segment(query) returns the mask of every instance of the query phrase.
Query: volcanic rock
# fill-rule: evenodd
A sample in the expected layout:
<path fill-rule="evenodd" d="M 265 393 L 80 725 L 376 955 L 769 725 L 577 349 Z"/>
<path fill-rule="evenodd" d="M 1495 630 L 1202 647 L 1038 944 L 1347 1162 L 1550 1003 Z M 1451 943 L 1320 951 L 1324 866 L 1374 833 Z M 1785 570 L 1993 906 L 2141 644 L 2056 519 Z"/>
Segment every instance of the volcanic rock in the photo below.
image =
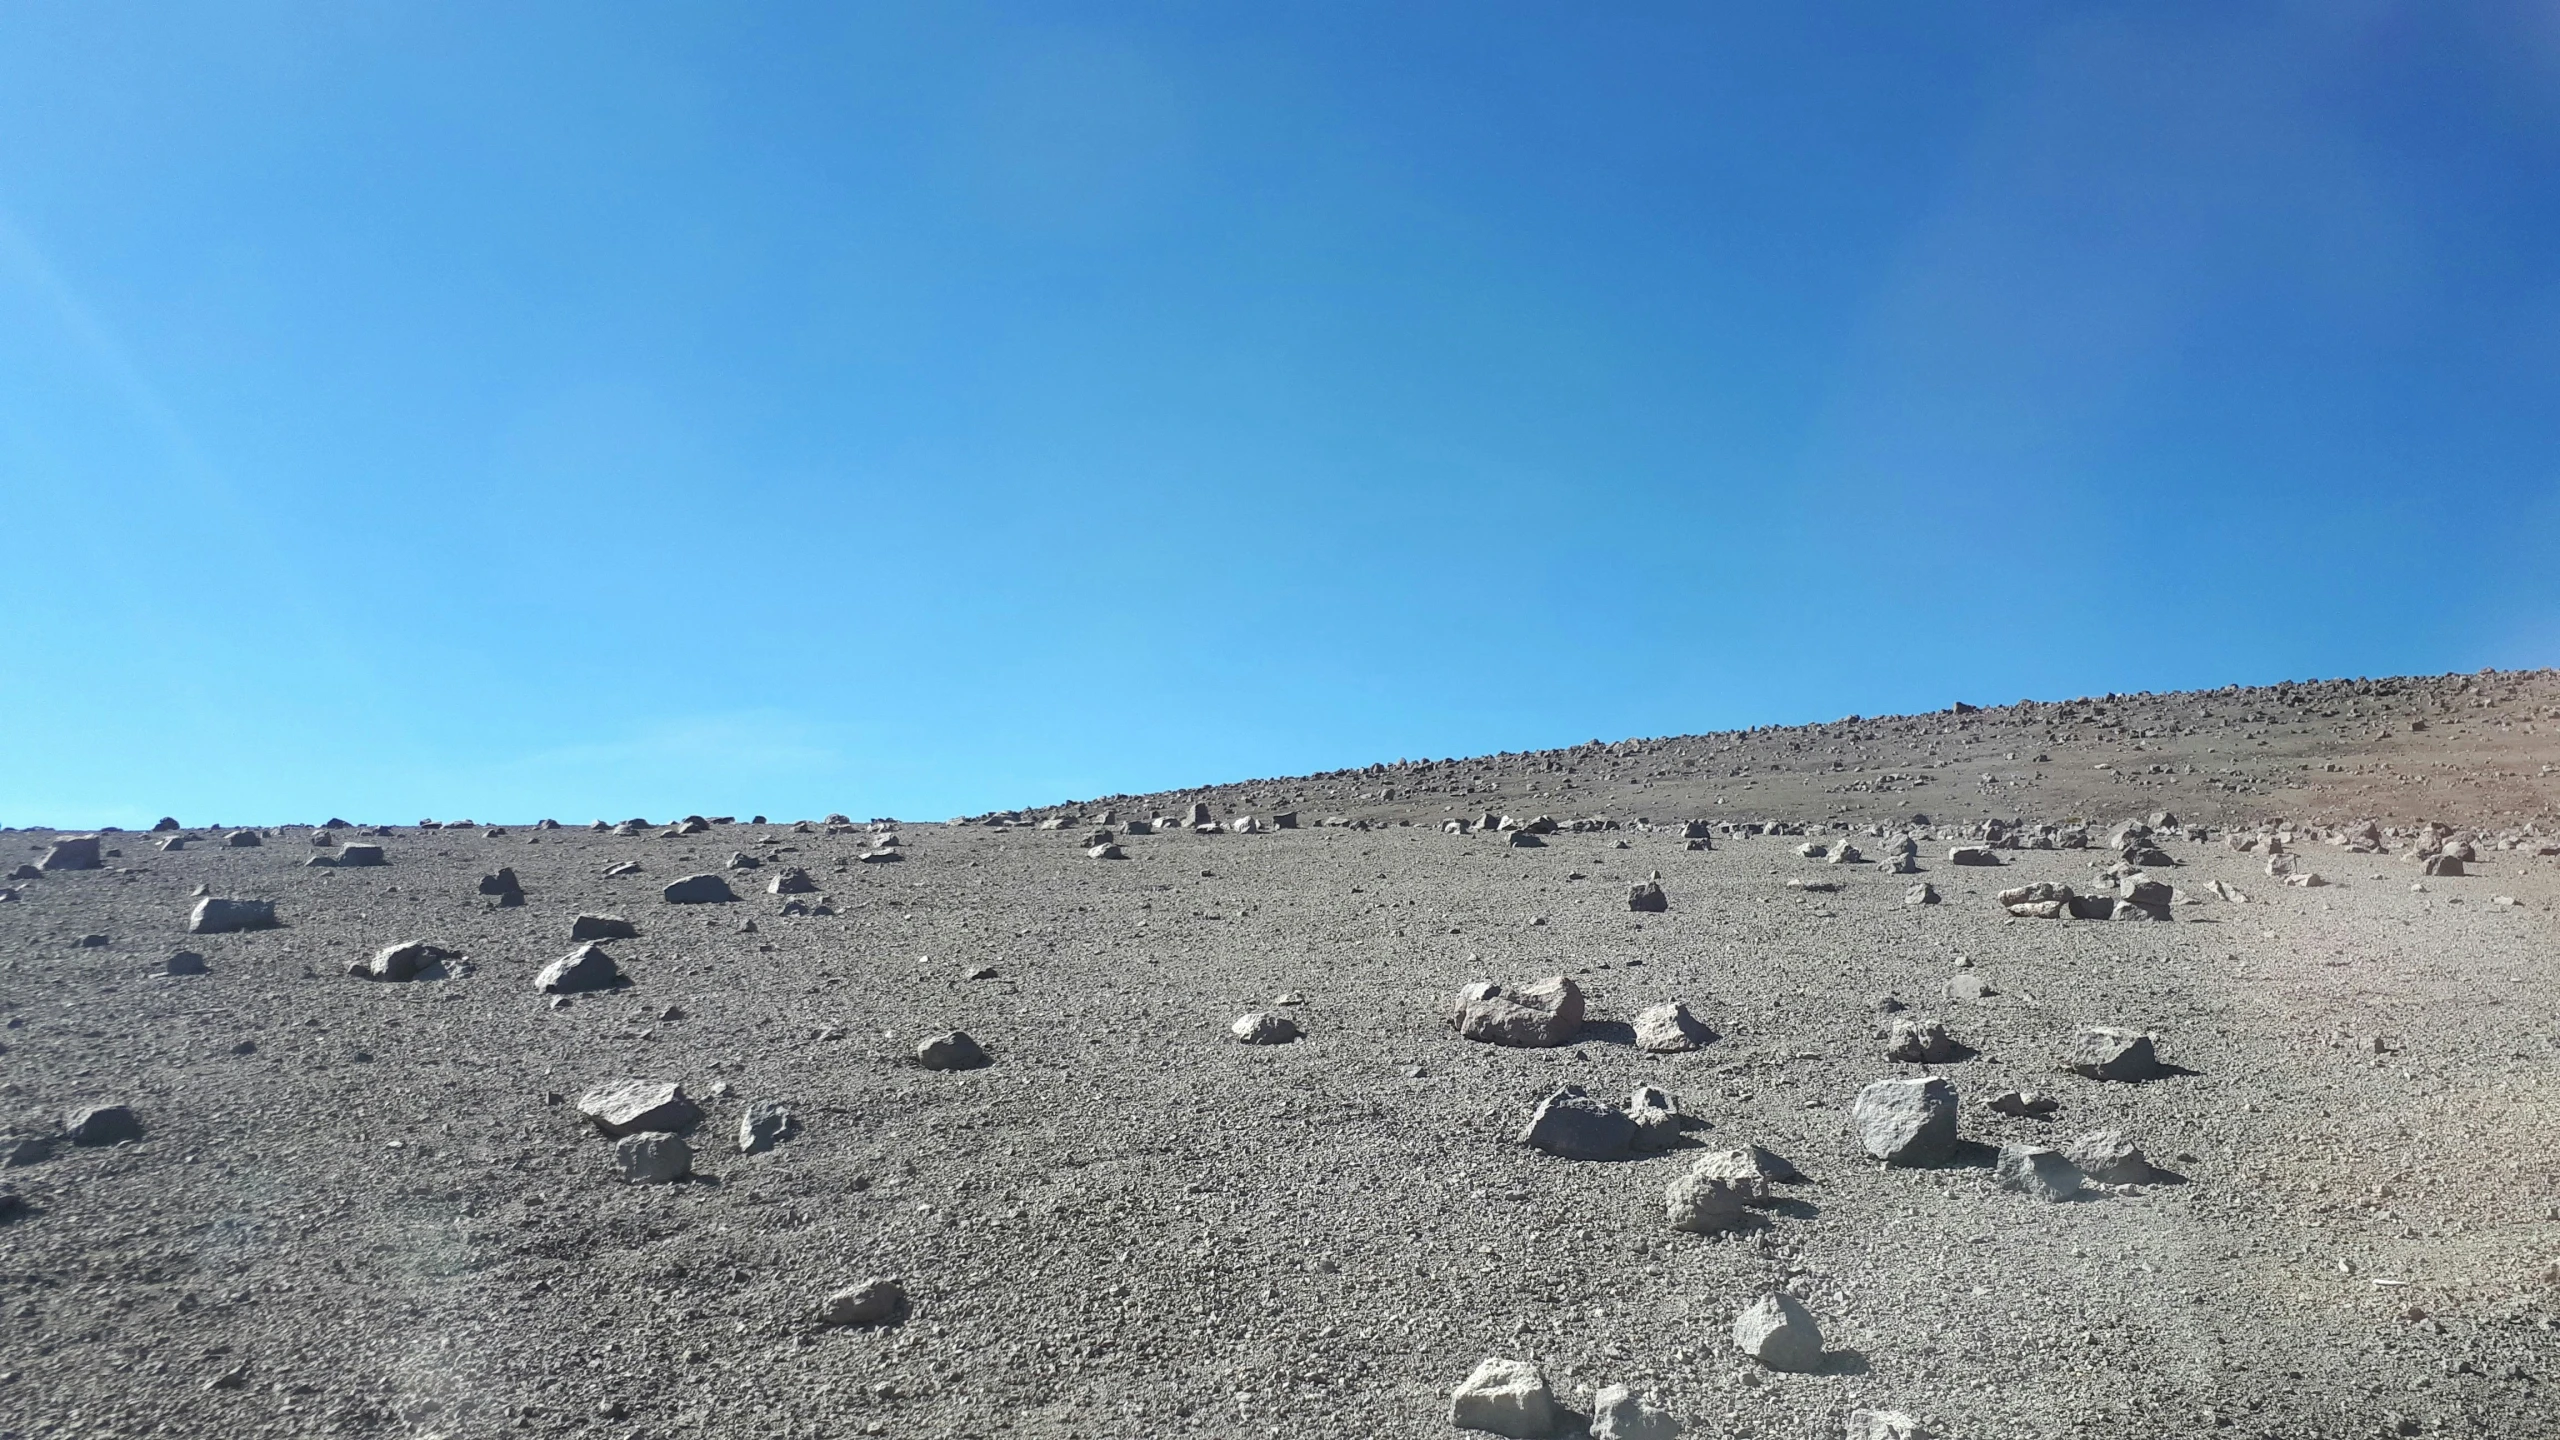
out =
<path fill-rule="evenodd" d="M 2150 1080 L 2162 1074 L 2151 1037 L 2140 1032 L 2113 1027 L 2083 1026 L 2073 1034 L 2070 1069 L 2088 1078 L 2129 1083 Z"/>
<path fill-rule="evenodd" d="M 534 988 L 541 993 L 566 993 L 598 990 L 621 984 L 625 979 L 613 957 L 598 943 L 581 943 L 569 954 L 545 966 L 535 977 Z"/>
<path fill-rule="evenodd" d="M 95 870 L 102 866 L 100 836 L 89 835 L 58 837 L 46 850 L 37 867 L 43 871 Z"/>
<path fill-rule="evenodd" d="M 1556 1427 L 1557 1411 L 1546 1379 L 1537 1366 L 1529 1362 L 1492 1358 L 1484 1359 L 1451 1395 L 1450 1422 L 1455 1428 L 1478 1430 L 1518 1440 L 1550 1436 Z"/>
<path fill-rule="evenodd" d="M 1453 1026 L 1467 1039 L 1520 1048 L 1550 1048 L 1570 1043 L 1578 1036 L 1584 1017 L 1584 999 L 1578 986 L 1566 977 L 1556 976 L 1524 986 L 1508 988 L 1488 983 L 1471 984 L 1460 995 L 1452 1017 Z"/>
<path fill-rule="evenodd" d="M 2087 1178 L 2060 1150 L 2043 1146 L 2005 1143 L 1999 1149 L 1995 1169 L 1995 1182 L 2002 1188 L 2049 1200 L 2064 1200 L 2081 1192 Z"/>
<path fill-rule="evenodd" d="M 822 1324 L 840 1327 L 865 1327 L 894 1323 L 906 1313 L 909 1302 L 900 1280 L 894 1277 L 869 1279 L 858 1285 L 838 1290 L 827 1296 L 820 1306 L 819 1319 Z"/>
<path fill-rule="evenodd" d="M 638 938 L 639 932 L 635 924 L 621 917 L 582 913 L 573 920 L 572 939 L 579 942 Z"/>
<path fill-rule="evenodd" d="M 1239 1042 L 1251 1045 L 1270 1045 L 1287 1043 L 1301 1038 L 1302 1032 L 1293 1018 L 1279 1012 L 1259 1011 L 1244 1014 L 1231 1024 L 1230 1033 Z"/>
<path fill-rule="evenodd" d="M 1925 1166 L 1942 1163 L 1953 1155 L 1957 1138 L 1957 1095 L 1953 1086 L 1940 1076 L 1878 1080 L 1864 1087 L 1853 1102 L 1852 1121 L 1865 1152 L 1892 1165 Z"/>
<path fill-rule="evenodd" d="M 120 1104 L 97 1104 L 77 1108 L 69 1112 L 64 1121 L 64 1134 L 73 1144 L 83 1146 L 101 1146 L 142 1139 L 143 1131 L 138 1116 L 130 1107 Z"/>
<path fill-rule="evenodd" d="M 1638 1124 L 1626 1112 L 1590 1096 L 1578 1085 L 1567 1083 L 1540 1102 L 1517 1143 L 1571 1160 L 1625 1159 L 1635 1142 Z"/>
<path fill-rule="evenodd" d="M 1711 1028 L 1693 1016 L 1685 1002 L 1669 1001 L 1648 1007 L 1633 1016 L 1632 1027 L 1637 1048 L 1648 1053 L 1678 1053 L 1696 1050 L 1714 1041 L 1718 1037 Z"/>
<path fill-rule="evenodd" d="M 2146 1184 L 2158 1178 L 2159 1173 L 2139 1148 L 2134 1145 L 2119 1130 L 2101 1130 L 2083 1134 L 2067 1144 L 2063 1153 L 2090 1178 L 2106 1184 Z"/>
<path fill-rule="evenodd" d="M 1734 1345 L 1768 1369 L 1807 1374 L 1820 1368 L 1825 1343 L 1813 1316 L 1793 1296 L 1773 1292 L 1754 1303 L 1737 1317 L 1732 1332 Z"/>
<path fill-rule="evenodd" d="M 990 1058 L 978 1042 L 964 1032 L 956 1030 L 928 1038 L 919 1044 L 916 1051 L 917 1060 L 927 1069 L 940 1071 L 974 1069 L 990 1064 Z"/>
<path fill-rule="evenodd" d="M 670 904 L 732 903 L 738 899 L 723 877 L 714 872 L 681 877 L 665 886 L 662 893 L 665 901 Z"/>
<path fill-rule="evenodd" d="M 273 902 L 265 900 L 209 897 L 198 901 L 191 912 L 187 927 L 189 934 L 220 934 L 271 928 L 277 925 Z"/>
<path fill-rule="evenodd" d="M 694 1124 L 700 1117 L 700 1109 L 676 1083 L 628 1079 L 597 1086 L 579 1097 L 576 1107 L 581 1115 L 606 1135 L 618 1137 L 644 1131 L 675 1132 Z"/>
<path fill-rule="evenodd" d="M 611 1149 L 612 1164 L 622 1180 L 631 1184 L 666 1184 L 683 1178 L 690 1172 L 691 1154 L 689 1145 L 679 1136 L 665 1133 L 634 1133 L 619 1139 Z"/>

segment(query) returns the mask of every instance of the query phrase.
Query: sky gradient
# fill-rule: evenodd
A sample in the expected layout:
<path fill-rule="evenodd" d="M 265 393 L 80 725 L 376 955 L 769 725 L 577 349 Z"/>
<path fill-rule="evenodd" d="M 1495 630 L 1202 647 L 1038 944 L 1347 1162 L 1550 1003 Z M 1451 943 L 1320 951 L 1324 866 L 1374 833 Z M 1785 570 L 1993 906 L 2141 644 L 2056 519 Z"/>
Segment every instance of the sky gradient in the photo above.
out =
<path fill-rule="evenodd" d="M 2077 694 L 2550 663 L 2560 636 L 2560 7 L 2324 4 L 1349 6 L 10 5 L 0 29 L 0 824 L 849 813 L 917 817 L 1419 757 Z"/>

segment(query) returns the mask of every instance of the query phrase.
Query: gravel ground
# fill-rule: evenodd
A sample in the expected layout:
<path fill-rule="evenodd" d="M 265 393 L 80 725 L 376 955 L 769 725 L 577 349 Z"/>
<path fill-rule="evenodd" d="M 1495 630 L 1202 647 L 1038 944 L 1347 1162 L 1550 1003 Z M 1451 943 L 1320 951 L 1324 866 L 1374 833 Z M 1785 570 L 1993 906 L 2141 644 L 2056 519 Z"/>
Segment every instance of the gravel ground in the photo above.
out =
<path fill-rule="evenodd" d="M 2095 852 L 2020 852 L 1998 871 L 1920 860 L 1943 905 L 1904 905 L 1905 877 L 1798 858 L 1792 838 L 1724 839 L 1703 853 L 1660 831 L 1555 835 L 1539 849 L 1424 826 L 1123 837 L 1126 861 L 1088 860 L 1079 831 L 908 825 L 903 864 L 855 864 L 873 836 L 732 823 L 692 836 L 394 829 L 383 868 L 308 868 L 309 830 L 272 829 L 254 850 L 109 834 L 107 868 L 26 880 L 0 912 L 7 1119 L 34 1135 L 86 1102 L 132 1105 L 144 1137 L 0 1170 L 26 1208 L 0 1231 L 0 1434 L 63 1435 L 1445 1436 L 1449 1391 L 1485 1356 L 1535 1359 L 1570 1407 L 1613 1382 L 1655 1392 L 1695 1435 L 1837 1436 L 1852 1406 L 1905 1409 L 1945 1436 L 2550 1434 L 2560 1430 L 2560 1149 L 2554 1148 L 2553 862 L 2504 853 L 2415 893 L 2404 861 L 2313 850 L 2334 886 L 2287 890 L 2221 844 L 2175 844 L 2176 923 L 2037 922 L 2006 917 L 1991 893 L 2033 879 L 2086 883 Z M 1686 1150 L 1621 1162 L 1564 1162 L 1512 1143 L 1535 1101 L 1563 1081 L 1615 1098 L 1656 1083 L 1698 1120 Z M 691 1181 L 628 1186 L 573 1102 L 592 1085 L 629 1078 L 679 1082 L 702 1106 Z M 1994 1188 L 1988 1146 L 2117 1127 L 2183 1180 L 2057 1204 Z M 1885 1170 L 1856 1150 L 1847 1107 L 1867 1081 L 1924 1072 L 1953 1080 L 1970 1149 L 1945 1169 Z M 1764 1143 L 1807 1173 L 1757 1229 L 1716 1237 L 1669 1230 L 1662 1192 L 1701 1149 Z M 1562 974 L 1586 988 L 1593 1022 L 1570 1048 L 1510 1051 L 1460 1040 L 1446 1018 L 1461 985 Z M 1801 1296 L 1830 1342 L 1821 1374 L 1764 1373 L 1731 1348 L 1733 1316 L 1774 1288 Z M 606 943 L 633 983 L 558 1007 L 531 987 L 584 911 L 631 918 L 641 938 Z M 2151 1029 L 2175 1074 L 2137 1086 L 2061 1071 L 2076 1025 Z M 1877 996 L 1941 1018 L 1969 1056 L 1926 1068 L 1881 1059 Z M 1721 1037 L 1689 1055 L 1639 1053 L 1624 1022 L 1664 999 L 1684 999 Z M 183 924 L 196 888 L 276 901 L 280 929 L 190 937 Z M 826 1295 L 878 1275 L 903 1279 L 903 1324 L 821 1326 Z M 369 983 L 346 966 L 411 938 L 464 952 L 439 978 Z M 732 905 L 669 906 L 661 885 L 757 853 Z M 807 867 L 836 915 L 787 916 L 759 883 L 784 863 Z M 765 1154 L 736 1153 L 738 1116 L 757 1101 L 791 1108 L 800 1128 Z M 916 1042 L 956 1026 L 992 1052 L 985 1069 L 925 1071 Z M 1258 1008 L 1295 1015 L 1307 1038 L 1267 1048 L 1232 1043 L 1227 1023 Z M 1979 1103 L 2010 1086 L 2058 1096 L 2051 1120 L 2003 1118 Z M 1630 914 L 1627 885 L 1660 871 L 1671 910 Z M 526 902 L 502 909 L 475 882 L 506 865 Z M 178 949 L 203 955 L 205 975 L 159 974 Z M 1962 969 L 1998 993 L 1944 999 Z M 2217 877 L 2256 897 L 2236 905 L 2200 894 Z M 31 861 L 51 835 L 0 836 Z"/>

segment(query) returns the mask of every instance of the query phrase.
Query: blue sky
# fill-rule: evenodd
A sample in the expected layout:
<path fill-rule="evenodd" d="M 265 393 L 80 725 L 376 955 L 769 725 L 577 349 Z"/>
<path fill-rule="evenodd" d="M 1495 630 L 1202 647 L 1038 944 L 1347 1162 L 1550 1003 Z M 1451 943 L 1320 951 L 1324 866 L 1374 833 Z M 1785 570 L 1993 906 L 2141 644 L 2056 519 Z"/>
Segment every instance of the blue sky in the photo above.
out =
<path fill-rule="evenodd" d="M 2487 4 L 965 6 L 83 4 L 0 9 L 0 824 L 846 812 L 919 816 L 1428 756 L 2092 692 L 2546 663 L 2559 636 L 2560 10 Z"/>

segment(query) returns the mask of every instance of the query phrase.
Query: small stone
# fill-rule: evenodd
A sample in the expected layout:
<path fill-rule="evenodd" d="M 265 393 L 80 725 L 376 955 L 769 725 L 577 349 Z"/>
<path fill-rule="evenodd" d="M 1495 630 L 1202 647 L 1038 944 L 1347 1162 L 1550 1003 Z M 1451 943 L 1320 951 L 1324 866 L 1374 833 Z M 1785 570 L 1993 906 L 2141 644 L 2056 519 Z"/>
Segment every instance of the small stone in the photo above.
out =
<path fill-rule="evenodd" d="M 191 951 L 178 951 L 169 956 L 164 963 L 164 973 L 173 976 L 193 976 L 207 973 L 207 963 L 202 955 Z"/>
<path fill-rule="evenodd" d="M 576 1104 L 580 1115 L 608 1136 L 622 1136 L 638 1132 L 671 1132 L 685 1129 L 701 1117 L 699 1107 L 683 1093 L 680 1084 L 629 1079 L 598 1086 L 581 1095 Z"/>
<path fill-rule="evenodd" d="M 1632 1145 L 1639 1150 L 1667 1150 L 1679 1144 L 1685 1123 L 1677 1100 L 1666 1091 L 1651 1085 L 1637 1085 L 1624 1111 L 1636 1127 Z"/>
<path fill-rule="evenodd" d="M 841 1289 L 827 1296 L 820 1308 L 820 1323 L 832 1326 L 874 1326 L 896 1322 L 906 1312 L 909 1302 L 900 1281 L 893 1277 L 869 1279 L 858 1285 Z"/>
<path fill-rule="evenodd" d="M 452 951 L 422 940 L 417 940 L 384 947 L 368 961 L 356 962 L 349 967 L 350 973 L 368 979 L 401 982 L 412 980 L 422 971 L 458 956 L 460 952 Z"/>
<path fill-rule="evenodd" d="M 969 968 L 966 972 L 964 978 L 971 981 L 979 981 L 997 978 L 999 973 L 995 967 L 988 965 L 979 965 Z"/>
<path fill-rule="evenodd" d="M 2043 1118 L 2057 1111 L 2060 1103 L 2056 1098 L 2039 1091 L 2023 1091 L 2011 1089 L 1999 1092 L 1983 1103 L 1994 1112 L 2020 1118 Z"/>
<path fill-rule="evenodd" d="M 740 1116 L 737 1135 L 738 1150 L 742 1153 L 762 1153 L 796 1132 L 797 1122 L 792 1112 L 769 1100 L 749 1103 Z"/>
<path fill-rule="evenodd" d="M 1957 1095 L 1953 1086 L 1940 1076 L 1878 1080 L 1861 1089 L 1852 1106 L 1852 1120 L 1864 1149 L 1873 1157 L 1894 1165 L 1923 1166 L 1942 1163 L 1953 1155 L 1957 1138 Z"/>
<path fill-rule="evenodd" d="M 2069 1142 L 2063 1152 L 2087 1177 L 2106 1184 L 2146 1184 L 2156 1180 L 2160 1174 L 2143 1153 L 2118 1130 L 2101 1130 L 2084 1134 Z"/>
<path fill-rule="evenodd" d="M 1478 1430 L 1518 1440 L 1549 1436 L 1556 1427 L 1556 1409 L 1547 1380 L 1537 1366 L 1531 1362 L 1492 1358 L 1484 1359 L 1451 1395 L 1450 1422 L 1456 1428 Z"/>
<path fill-rule="evenodd" d="M 256 831 L 243 830 L 232 832 L 225 837 L 225 844 L 231 848 L 256 848 L 262 845 L 262 839 Z"/>
<path fill-rule="evenodd" d="M 1681 1433 L 1679 1422 L 1650 1395 L 1639 1397 L 1624 1385 L 1610 1385 L 1600 1389 L 1594 1397 L 1589 1432 L 1592 1440 L 1677 1440 Z"/>
<path fill-rule="evenodd" d="M 1669 909 L 1667 897 L 1660 883 L 1654 879 L 1632 884 L 1628 894 L 1628 907 L 1630 911 L 1640 913 L 1664 913 Z"/>
<path fill-rule="evenodd" d="M 1979 974 L 1968 970 L 1951 977 L 1943 986 L 1944 995 L 1952 1001 L 1979 1001 L 1997 995 L 1998 991 Z"/>
<path fill-rule="evenodd" d="M 1856 1408 L 1849 1412 L 1844 1431 L 1844 1440 L 1935 1440 L 1934 1434 L 1907 1413 Z"/>
<path fill-rule="evenodd" d="M 1917 882 L 1907 887 L 1902 900 L 1905 905 L 1934 905 L 1940 903 L 1940 897 L 1930 882 Z"/>
<path fill-rule="evenodd" d="M 2091 1079 L 2130 1083 L 2153 1079 L 2162 1073 L 2151 1038 L 2140 1032 L 2113 1027 L 2083 1026 L 2073 1036 L 2070 1069 Z"/>
<path fill-rule="evenodd" d="M 582 913 L 573 920 L 572 939 L 579 942 L 638 938 L 639 932 L 634 923 L 620 917 Z"/>
<path fill-rule="evenodd" d="M 337 868 L 360 868 L 379 867 L 388 864 L 384 846 L 366 843 L 349 843 L 339 849 L 336 861 Z"/>
<path fill-rule="evenodd" d="M 1794 1297 L 1778 1292 L 1762 1297 L 1735 1319 L 1732 1333 L 1735 1346 L 1770 1370 L 1809 1374 L 1821 1367 L 1824 1341 L 1814 1317 Z"/>
<path fill-rule="evenodd" d="M 0 1167 L 11 1168 L 36 1164 L 52 1157 L 59 1137 L 52 1134 L 16 1132 L 0 1134 Z"/>
<path fill-rule="evenodd" d="M 609 866 L 603 873 L 606 878 L 617 878 L 642 873 L 642 867 L 637 861 L 625 861 Z"/>
<path fill-rule="evenodd" d="M 682 877 L 666 885 L 662 892 L 665 902 L 671 904 L 733 903 L 738 898 L 719 874 L 706 873 Z"/>
<path fill-rule="evenodd" d="M 1950 864 L 1969 866 L 1998 866 L 2001 862 L 1995 850 L 1988 845 L 1965 845 L 1952 848 L 1947 855 Z"/>
<path fill-rule="evenodd" d="M 1637 1124 L 1626 1112 L 1586 1094 L 1580 1085 L 1566 1084 L 1542 1100 L 1518 1138 L 1519 1143 L 1569 1160 L 1625 1159 L 1636 1139 Z"/>
<path fill-rule="evenodd" d="M 2001 1188 L 2052 1201 L 2067 1199 L 2081 1192 L 2086 1176 L 2059 1150 L 2051 1147 L 2006 1143 L 2000 1147 L 1995 1167 L 1995 1180 Z"/>
<path fill-rule="evenodd" d="M 1670 1001 L 1648 1007 L 1633 1017 L 1632 1026 L 1636 1048 L 1649 1053 L 1680 1053 L 1699 1049 L 1717 1039 L 1716 1032 L 1693 1016 L 1685 1002 Z"/>
<path fill-rule="evenodd" d="M 760 858 L 743 851 L 734 851 L 725 867 L 732 870 L 747 870 L 761 868 L 763 862 Z"/>
<path fill-rule="evenodd" d="M 599 943 L 581 943 L 568 955 L 552 962 L 539 972 L 533 984 L 537 992 L 554 994 L 605 989 L 624 983 L 624 977 L 614 958 Z"/>
<path fill-rule="evenodd" d="M 666 1184 L 683 1178 L 690 1172 L 691 1150 L 682 1138 L 672 1134 L 650 1132 L 627 1135 L 618 1140 L 612 1148 L 611 1159 L 617 1173 L 627 1184 Z"/>
<path fill-rule="evenodd" d="M 1924 1017 L 1896 1018 L 1891 1024 L 1884 1049 L 1884 1057 L 1890 1060 L 1918 1063 L 1942 1063 L 1954 1057 L 1956 1047 L 1940 1021 Z"/>
<path fill-rule="evenodd" d="M 130 1107 L 120 1104 L 97 1104 L 74 1109 L 65 1117 L 64 1133 L 76 1146 L 103 1146 L 142 1138 L 142 1128 L 138 1117 Z"/>
<path fill-rule="evenodd" d="M 273 901 L 214 897 L 209 896 L 198 901 L 191 911 L 187 927 L 189 934 L 218 934 L 273 928 L 277 925 Z"/>
<path fill-rule="evenodd" d="M 1119 860 L 1127 858 L 1125 852 L 1117 843 L 1105 843 L 1089 847 L 1085 852 L 1088 858 L 1098 860 Z"/>
<path fill-rule="evenodd" d="M 1570 1043 L 1579 1033 L 1584 1016 L 1584 1001 L 1579 987 L 1566 977 L 1556 976 L 1529 985 L 1509 988 L 1483 982 L 1468 986 L 1460 995 L 1451 1022 L 1463 1037 L 1481 1042 L 1523 1048 L 1551 1048 Z"/>
<path fill-rule="evenodd" d="M 917 1059 L 925 1068 L 940 1071 L 973 1069 L 988 1065 L 989 1057 L 980 1044 L 964 1032 L 957 1030 L 926 1039 L 916 1048 Z"/>
<path fill-rule="evenodd" d="M 501 908 L 513 908 L 523 905 L 524 895 L 520 882 L 511 868 L 502 868 L 491 875 L 482 876 L 476 889 L 480 895 L 496 897 Z"/>
<path fill-rule="evenodd" d="M 1273 1045 L 1287 1043 L 1301 1038 L 1302 1032 L 1293 1017 L 1268 1010 L 1246 1013 L 1230 1024 L 1230 1033 L 1239 1042 L 1250 1045 Z"/>
<path fill-rule="evenodd" d="M 804 868 L 792 866 L 781 868 L 766 885 L 767 893 L 775 895 L 794 895 L 818 893 L 819 887 Z"/>
<path fill-rule="evenodd" d="M 1665 1215 L 1670 1228 L 1686 1233 L 1711 1234 L 1736 1229 L 1747 1223 L 1747 1207 L 1763 1197 L 1757 1180 L 1711 1173 L 1702 1163 L 1669 1183 L 1665 1189 Z"/>

